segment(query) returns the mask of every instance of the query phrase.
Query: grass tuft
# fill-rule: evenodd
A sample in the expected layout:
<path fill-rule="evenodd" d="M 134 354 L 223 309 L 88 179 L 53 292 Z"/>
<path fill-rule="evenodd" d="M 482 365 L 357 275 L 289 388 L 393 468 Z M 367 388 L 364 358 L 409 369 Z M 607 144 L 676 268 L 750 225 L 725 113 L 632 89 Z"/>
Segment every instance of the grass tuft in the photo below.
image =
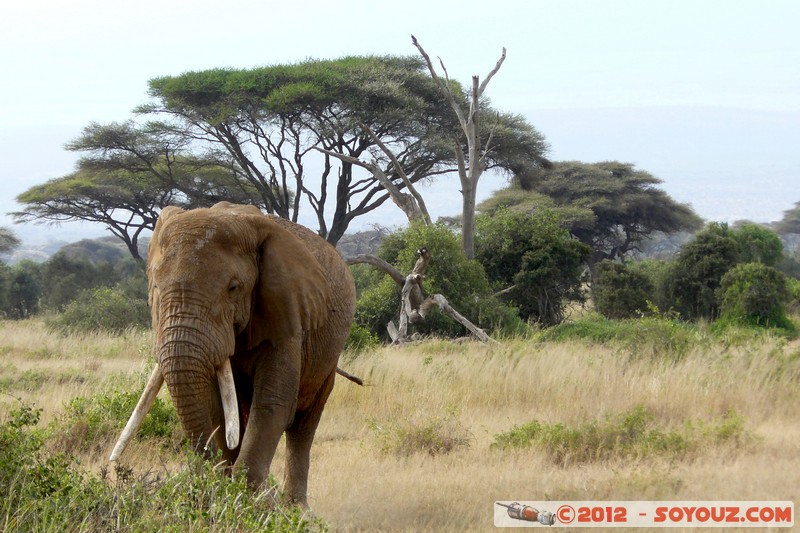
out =
<path fill-rule="evenodd" d="M 576 427 L 569 427 L 563 424 L 549 424 L 535 421 L 513 427 L 509 431 L 495 435 L 491 448 L 502 450 L 535 447 L 544 450 L 552 461 L 561 466 L 620 458 L 646 458 L 654 456 L 683 457 L 691 450 L 695 450 L 705 443 L 741 442 L 746 438 L 743 419 L 731 411 L 720 422 L 704 423 L 687 423 L 684 428 L 670 430 L 655 424 L 655 416 L 645 407 L 640 405 L 627 412 L 599 421 L 592 421 Z"/>
<path fill-rule="evenodd" d="M 450 453 L 457 450 L 469 447 L 471 438 L 469 431 L 459 422 L 456 409 L 451 409 L 443 415 L 435 416 L 428 416 L 421 414 L 403 417 L 399 419 L 393 418 L 382 424 L 372 419 L 369 424 L 371 430 L 376 434 L 381 445 L 381 451 L 385 454 L 394 454 L 398 456 L 407 457 L 417 453 L 424 453 L 431 456 L 436 456 Z"/>

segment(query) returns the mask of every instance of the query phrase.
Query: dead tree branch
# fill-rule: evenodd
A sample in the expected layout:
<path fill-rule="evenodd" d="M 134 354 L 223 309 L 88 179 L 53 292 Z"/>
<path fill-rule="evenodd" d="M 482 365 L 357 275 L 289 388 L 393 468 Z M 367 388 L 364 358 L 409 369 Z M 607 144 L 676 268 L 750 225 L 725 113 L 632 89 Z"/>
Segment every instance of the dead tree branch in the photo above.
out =
<path fill-rule="evenodd" d="M 418 258 L 412 271 L 404 280 L 401 295 L 401 309 L 397 327 L 392 321 L 387 324 L 387 329 L 394 344 L 404 343 L 408 337 L 408 325 L 422 322 L 433 307 L 438 306 L 441 311 L 463 325 L 482 342 L 491 342 L 492 340 L 487 334 L 454 309 L 443 295 L 436 294 L 424 299 L 422 288 L 422 283 L 431 258 L 430 254 L 426 248 L 421 248 L 418 252 Z"/>
<path fill-rule="evenodd" d="M 359 264 L 369 264 L 381 269 L 391 276 L 401 287 L 405 281 L 405 277 L 396 269 L 390 264 L 384 260 L 376 256 L 364 254 L 345 259 L 348 265 Z"/>

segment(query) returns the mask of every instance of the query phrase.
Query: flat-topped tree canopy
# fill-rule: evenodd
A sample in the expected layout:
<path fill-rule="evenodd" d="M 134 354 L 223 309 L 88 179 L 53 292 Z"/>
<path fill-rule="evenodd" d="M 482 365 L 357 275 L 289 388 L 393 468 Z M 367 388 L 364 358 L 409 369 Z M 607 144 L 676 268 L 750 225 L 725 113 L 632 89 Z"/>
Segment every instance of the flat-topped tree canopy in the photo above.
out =
<path fill-rule="evenodd" d="M 315 149 L 376 163 L 400 190 L 406 187 L 396 167 L 399 163 L 411 183 L 456 170 L 458 159 L 454 141 L 460 127 L 439 87 L 434 83 L 420 58 L 407 56 L 351 56 L 333 60 L 308 60 L 292 64 L 243 69 L 213 69 L 151 79 L 149 92 L 156 102 L 139 108 L 139 113 L 153 113 L 170 118 L 175 131 L 183 131 L 188 138 L 225 149 L 243 169 L 242 177 L 261 190 L 268 212 L 296 221 L 301 207 L 315 210 L 319 233 L 335 244 L 353 219 L 381 206 L 390 196 L 380 181 L 351 163 Z M 485 163 L 489 168 L 516 169 L 541 161 L 547 148 L 542 136 L 519 116 L 492 110 L 488 100 L 481 102 L 489 117 L 484 136 L 494 135 Z M 396 163 L 377 147 L 376 138 L 392 150 Z M 451 79 L 454 94 L 466 99 L 464 88 Z"/>

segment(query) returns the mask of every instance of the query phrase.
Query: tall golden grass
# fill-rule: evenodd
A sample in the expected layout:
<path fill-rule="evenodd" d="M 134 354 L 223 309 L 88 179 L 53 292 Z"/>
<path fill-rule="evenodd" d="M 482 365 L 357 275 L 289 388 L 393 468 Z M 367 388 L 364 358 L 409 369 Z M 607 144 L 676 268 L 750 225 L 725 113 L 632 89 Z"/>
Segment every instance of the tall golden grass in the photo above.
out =
<path fill-rule="evenodd" d="M 340 379 L 327 406 L 312 452 L 309 503 L 314 513 L 338 531 L 491 531 L 494 500 L 798 500 L 800 489 L 800 343 L 766 335 L 742 342 L 699 342 L 680 358 L 635 353 L 625 347 L 574 342 L 540 342 L 537 338 L 508 340 L 490 345 L 432 340 L 399 348 L 386 347 L 357 356 L 344 356 L 340 365 L 365 379 L 364 388 Z M 149 356 L 150 335 L 132 332 L 119 337 L 96 335 L 60 338 L 35 321 L 0 323 L 0 420 L 19 398 L 43 408 L 43 419 L 57 418 L 67 400 L 118 385 L 134 387 Z M 627 412 L 643 405 L 665 431 L 716 421 L 734 412 L 744 423 L 743 438 L 727 440 L 705 439 L 685 455 L 628 456 L 563 464 L 552 461 L 542 448 L 500 449 L 490 447 L 496 435 L 531 421 L 577 427 Z M 144 443 L 130 449 L 125 460 L 136 469 L 157 469 L 162 462 L 178 465 L 174 456 Z M 95 474 L 105 459 L 94 455 L 81 463 Z M 282 480 L 282 449 L 272 467 L 277 478 Z"/>

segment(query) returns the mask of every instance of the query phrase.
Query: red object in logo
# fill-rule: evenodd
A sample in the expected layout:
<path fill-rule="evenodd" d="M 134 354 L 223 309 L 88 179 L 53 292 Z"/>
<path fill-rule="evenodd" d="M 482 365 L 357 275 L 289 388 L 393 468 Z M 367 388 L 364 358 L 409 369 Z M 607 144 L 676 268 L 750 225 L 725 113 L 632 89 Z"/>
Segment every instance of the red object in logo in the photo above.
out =
<path fill-rule="evenodd" d="M 571 523 L 575 518 L 576 514 L 574 508 L 568 505 L 562 505 L 557 509 L 556 515 L 560 523 L 567 524 Z"/>

